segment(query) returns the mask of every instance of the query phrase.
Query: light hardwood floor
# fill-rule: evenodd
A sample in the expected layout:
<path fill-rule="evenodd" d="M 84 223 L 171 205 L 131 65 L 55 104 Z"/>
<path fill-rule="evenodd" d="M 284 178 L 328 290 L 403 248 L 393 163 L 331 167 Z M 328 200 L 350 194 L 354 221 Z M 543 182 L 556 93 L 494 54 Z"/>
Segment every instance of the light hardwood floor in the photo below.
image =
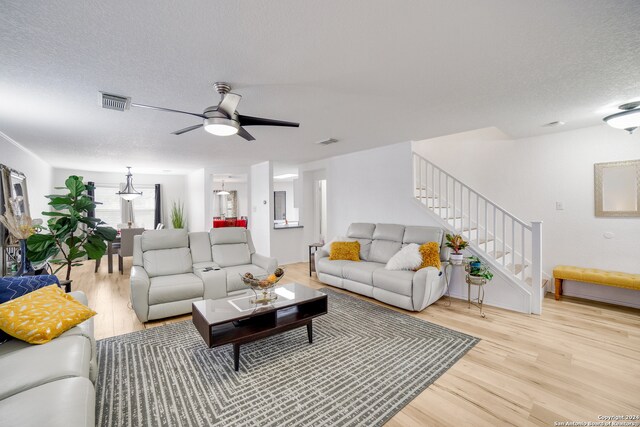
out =
<path fill-rule="evenodd" d="M 450 307 L 444 298 L 420 313 L 404 313 L 481 338 L 480 342 L 449 370 L 394 417 L 387 425 L 392 427 L 423 426 L 441 426 L 554 425 L 554 421 L 598 421 L 598 415 L 640 415 L 640 310 L 631 309 L 564 297 L 561 301 L 545 298 L 542 316 L 527 315 L 490 307 L 485 307 L 486 319 L 480 318 L 477 308 L 468 309 L 465 301 L 452 299 Z M 107 273 L 105 259 L 99 272 L 94 274 L 92 261 L 73 269 L 73 290 L 83 290 L 88 296 L 90 306 L 98 312 L 95 321 L 95 332 L 98 339 L 188 319 L 190 315 L 142 324 L 137 319 L 129 304 L 129 281 L 130 259 L 125 262 L 125 275 Z M 314 277 L 309 277 L 307 263 L 289 265 L 283 283 L 294 281 L 316 288 L 325 286 Z M 359 297 L 371 302 L 378 303 L 366 297 Z"/>

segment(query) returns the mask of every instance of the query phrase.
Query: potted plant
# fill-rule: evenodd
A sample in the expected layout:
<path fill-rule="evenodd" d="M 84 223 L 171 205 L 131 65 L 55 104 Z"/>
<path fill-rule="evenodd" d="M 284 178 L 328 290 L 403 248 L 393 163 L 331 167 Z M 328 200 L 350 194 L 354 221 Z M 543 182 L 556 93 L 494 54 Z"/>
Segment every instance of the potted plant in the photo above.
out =
<path fill-rule="evenodd" d="M 89 211 L 94 211 L 96 204 L 86 193 L 91 187 L 84 184 L 81 177 L 72 175 L 65 182 L 65 187 L 56 187 L 56 189 L 67 189 L 67 194 L 55 194 L 46 196 L 53 211 L 46 211 L 41 213 L 51 218 L 47 221 L 47 227 L 41 227 L 45 233 L 32 234 L 27 240 L 28 257 L 34 262 L 44 262 L 59 254 L 60 258 L 49 261 L 60 266 L 54 273 L 66 267 L 66 280 L 70 280 L 71 267 L 81 265 L 79 261 L 87 257 L 91 259 L 100 259 L 104 254 L 107 247 L 105 241 L 113 241 L 116 236 L 116 230 L 107 226 L 99 219 L 88 215 Z"/>
<path fill-rule="evenodd" d="M 178 202 L 174 201 L 172 204 L 171 215 L 171 219 L 172 225 L 174 229 L 180 229 L 185 228 L 184 209 L 184 205 L 179 200 Z"/>
<path fill-rule="evenodd" d="M 471 256 L 467 258 L 468 267 L 467 270 L 469 274 L 469 279 L 475 282 L 479 282 L 482 280 L 491 281 L 494 275 L 493 274 L 485 263 L 481 261 L 477 256 Z"/>
<path fill-rule="evenodd" d="M 461 265 L 463 260 L 463 254 L 460 252 L 468 246 L 468 242 L 464 240 L 460 234 L 450 235 L 452 234 L 446 234 L 446 241 L 445 246 L 453 250 L 453 254 L 450 255 L 450 263 L 454 265 Z"/>

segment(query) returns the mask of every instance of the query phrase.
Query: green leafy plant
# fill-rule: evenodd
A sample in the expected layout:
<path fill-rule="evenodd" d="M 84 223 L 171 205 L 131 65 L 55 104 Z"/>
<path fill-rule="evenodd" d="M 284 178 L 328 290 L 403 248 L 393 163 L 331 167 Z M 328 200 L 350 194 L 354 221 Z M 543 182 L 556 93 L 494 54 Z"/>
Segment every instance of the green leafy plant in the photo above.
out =
<path fill-rule="evenodd" d="M 52 218 L 47 221 L 47 227 L 42 227 L 43 233 L 33 234 L 27 240 L 27 246 L 28 258 L 33 262 L 43 262 L 48 260 L 52 263 L 61 265 L 55 272 L 57 272 L 66 266 L 66 279 L 70 280 L 71 267 L 82 265 L 79 261 L 87 257 L 91 259 L 100 259 L 104 254 L 107 247 L 105 241 L 113 241 L 116 236 L 116 230 L 105 225 L 103 221 L 97 218 L 88 216 L 88 212 L 95 209 L 96 203 L 86 194 L 91 187 L 84 184 L 81 177 L 72 175 L 65 182 L 65 187 L 55 187 L 68 190 L 68 194 L 54 194 L 45 196 L 50 200 L 48 204 L 55 211 L 46 211 L 41 214 Z M 59 254 L 61 258 L 55 259 L 49 259 Z"/>
<path fill-rule="evenodd" d="M 458 234 L 454 235 L 446 234 L 446 241 L 445 246 L 452 249 L 455 255 L 459 255 L 463 249 L 464 249 L 468 246 L 468 242 L 464 240 L 462 236 Z"/>
<path fill-rule="evenodd" d="M 171 213 L 171 219 L 172 225 L 174 229 L 180 229 L 185 228 L 184 209 L 184 205 L 181 201 L 176 202 L 175 200 L 172 204 Z"/>
<path fill-rule="evenodd" d="M 489 281 L 494 277 L 493 273 L 490 270 L 486 264 L 476 256 L 469 256 L 466 260 L 470 265 L 469 271 L 469 275 L 471 276 L 483 278 Z M 472 263 L 480 263 L 480 266 L 471 266 Z"/>

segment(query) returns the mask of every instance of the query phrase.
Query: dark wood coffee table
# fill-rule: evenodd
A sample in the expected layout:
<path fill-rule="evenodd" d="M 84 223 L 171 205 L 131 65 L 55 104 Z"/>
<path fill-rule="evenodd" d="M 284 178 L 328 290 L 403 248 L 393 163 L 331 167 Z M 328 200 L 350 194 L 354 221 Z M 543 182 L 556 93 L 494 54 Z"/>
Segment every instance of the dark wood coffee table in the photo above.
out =
<path fill-rule="evenodd" d="M 219 299 L 198 301 L 192 304 L 192 321 L 209 348 L 232 344 L 234 351 L 234 368 L 237 372 L 239 368 L 240 345 L 244 344 L 307 325 L 309 344 L 313 343 L 313 318 L 327 313 L 327 298 L 326 294 L 299 284 L 287 284 L 275 288 L 275 292 L 278 297 L 275 301 L 267 304 L 254 304 L 249 302 L 256 297 L 252 291 L 239 295 Z"/>

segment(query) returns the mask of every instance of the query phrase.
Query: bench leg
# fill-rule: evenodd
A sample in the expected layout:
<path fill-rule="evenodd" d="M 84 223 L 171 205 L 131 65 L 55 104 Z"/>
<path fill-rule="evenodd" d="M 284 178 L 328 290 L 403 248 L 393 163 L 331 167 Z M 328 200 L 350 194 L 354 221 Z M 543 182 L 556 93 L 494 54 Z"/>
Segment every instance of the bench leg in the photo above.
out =
<path fill-rule="evenodd" d="M 561 295 L 562 295 L 562 279 L 555 278 L 555 300 L 559 300 Z"/>

